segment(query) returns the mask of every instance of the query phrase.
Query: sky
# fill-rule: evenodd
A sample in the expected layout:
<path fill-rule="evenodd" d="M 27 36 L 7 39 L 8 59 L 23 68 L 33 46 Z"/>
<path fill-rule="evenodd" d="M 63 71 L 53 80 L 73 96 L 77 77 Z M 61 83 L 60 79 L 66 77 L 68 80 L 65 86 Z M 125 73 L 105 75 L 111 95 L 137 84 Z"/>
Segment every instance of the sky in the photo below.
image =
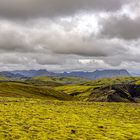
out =
<path fill-rule="evenodd" d="M 140 0 L 0 0 L 0 71 L 9 70 L 17 70 L 40 69 L 46 69 L 52 71 L 74 71 L 76 70 L 93 71 L 97 69 L 126 69 L 130 71 L 137 72 L 140 70 Z"/>

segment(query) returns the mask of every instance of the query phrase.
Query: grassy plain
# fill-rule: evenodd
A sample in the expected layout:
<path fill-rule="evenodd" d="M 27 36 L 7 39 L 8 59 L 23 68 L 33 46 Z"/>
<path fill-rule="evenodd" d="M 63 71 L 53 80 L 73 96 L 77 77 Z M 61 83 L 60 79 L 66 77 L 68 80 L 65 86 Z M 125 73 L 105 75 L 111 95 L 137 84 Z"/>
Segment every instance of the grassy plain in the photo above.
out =
<path fill-rule="evenodd" d="M 3 140 L 95 140 L 140 140 L 140 134 L 139 136 L 140 128 L 140 104 L 128 103 L 98 103 L 76 102 L 52 101 L 40 99 L 18 98 L 14 98 L 0 97 L 0 139 Z"/>

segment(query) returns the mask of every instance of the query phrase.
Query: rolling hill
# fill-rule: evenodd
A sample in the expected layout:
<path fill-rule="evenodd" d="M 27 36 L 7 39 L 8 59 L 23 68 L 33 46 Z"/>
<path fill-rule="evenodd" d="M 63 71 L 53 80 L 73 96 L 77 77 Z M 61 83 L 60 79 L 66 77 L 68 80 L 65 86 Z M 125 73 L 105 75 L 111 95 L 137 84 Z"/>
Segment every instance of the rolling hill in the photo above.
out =
<path fill-rule="evenodd" d="M 26 81 L 25 79 L 25 82 L 30 83 L 37 85 L 52 86 L 59 86 L 73 84 L 77 84 L 79 83 L 91 81 L 88 79 L 77 77 L 66 77 L 56 76 L 58 77 L 50 76 L 35 76 L 37 77 L 32 77 L 27 79 Z"/>
<path fill-rule="evenodd" d="M 55 88 L 56 90 L 64 92 L 78 99 L 83 101 L 98 102 L 140 102 L 140 83 L 139 85 L 140 78 L 138 77 L 122 77 L 118 78 L 107 78 L 96 80 L 94 80 L 73 85 L 67 85 L 56 87 Z"/>
<path fill-rule="evenodd" d="M 0 82 L 0 97 L 16 97 L 20 98 L 18 97 L 35 98 L 49 99 L 62 100 L 73 100 L 73 97 L 63 92 L 57 91 L 56 91 L 53 89 L 49 87 L 40 87 L 27 84 L 23 83 L 13 82 Z"/>
<path fill-rule="evenodd" d="M 138 77 L 122 77 L 104 78 L 95 80 L 91 80 L 83 78 L 75 77 L 66 77 L 42 76 L 39 76 L 35 77 L 27 78 L 23 79 L 13 80 L 10 78 L 1 77 L 0 84 L 0 96 L 5 97 L 17 97 L 38 98 L 52 99 L 61 100 L 66 100 L 64 101 L 71 100 L 83 101 L 92 102 L 139 102 L 140 100 L 140 78 Z"/>

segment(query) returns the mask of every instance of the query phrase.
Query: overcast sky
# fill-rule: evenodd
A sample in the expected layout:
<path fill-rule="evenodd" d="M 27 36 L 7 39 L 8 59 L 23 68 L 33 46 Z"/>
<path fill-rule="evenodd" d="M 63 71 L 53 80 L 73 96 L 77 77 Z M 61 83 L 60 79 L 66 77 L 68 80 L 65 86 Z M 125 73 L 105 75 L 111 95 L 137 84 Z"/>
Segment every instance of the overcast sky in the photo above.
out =
<path fill-rule="evenodd" d="M 46 69 L 54 71 L 65 71 L 78 70 L 93 71 L 96 69 L 127 69 L 131 71 L 136 71 L 140 70 L 140 0 L 0 0 L 0 71 L 5 70 L 39 69 Z"/>

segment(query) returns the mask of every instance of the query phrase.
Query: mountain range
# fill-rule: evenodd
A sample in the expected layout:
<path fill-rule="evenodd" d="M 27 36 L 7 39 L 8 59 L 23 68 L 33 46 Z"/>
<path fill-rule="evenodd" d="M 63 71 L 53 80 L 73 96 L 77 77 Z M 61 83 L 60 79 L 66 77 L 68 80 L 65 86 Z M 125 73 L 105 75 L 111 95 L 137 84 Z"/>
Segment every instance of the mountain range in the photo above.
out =
<path fill-rule="evenodd" d="M 12 77 L 13 78 L 18 77 L 20 78 L 25 77 L 29 78 L 27 77 L 43 76 L 53 76 L 70 77 L 80 77 L 90 79 L 108 78 L 112 77 L 123 76 L 131 76 L 129 72 L 128 71 L 124 69 L 116 70 L 97 70 L 92 72 L 78 71 L 67 72 L 59 73 L 51 72 L 47 70 L 43 69 L 39 69 L 41 70 L 24 70 L 8 71 L 4 71 L 0 72 L 0 75 L 8 77 Z"/>

